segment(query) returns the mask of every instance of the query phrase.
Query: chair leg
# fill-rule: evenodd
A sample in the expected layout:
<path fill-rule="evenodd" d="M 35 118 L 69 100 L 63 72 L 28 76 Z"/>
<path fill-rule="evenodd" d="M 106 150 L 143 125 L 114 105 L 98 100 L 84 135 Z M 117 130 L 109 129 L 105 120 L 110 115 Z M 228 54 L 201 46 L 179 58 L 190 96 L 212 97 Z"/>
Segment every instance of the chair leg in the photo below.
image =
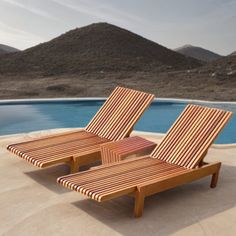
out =
<path fill-rule="evenodd" d="M 211 184 L 210 186 L 211 188 L 215 188 L 217 184 L 219 175 L 219 169 L 217 172 L 212 175 Z"/>
<path fill-rule="evenodd" d="M 77 161 L 73 159 L 70 163 L 70 172 L 71 174 L 75 173 L 79 171 L 79 166 Z"/>
<path fill-rule="evenodd" d="M 141 217 L 143 213 L 144 203 L 145 196 L 143 192 L 141 191 L 137 191 L 135 195 L 135 200 L 134 213 L 135 217 Z"/>

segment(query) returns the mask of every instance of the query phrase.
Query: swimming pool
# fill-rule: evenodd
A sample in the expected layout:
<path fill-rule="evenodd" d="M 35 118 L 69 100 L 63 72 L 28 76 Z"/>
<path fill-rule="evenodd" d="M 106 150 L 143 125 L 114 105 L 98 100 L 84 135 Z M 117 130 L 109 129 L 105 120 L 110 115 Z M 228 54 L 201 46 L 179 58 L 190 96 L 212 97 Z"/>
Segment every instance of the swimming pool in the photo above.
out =
<path fill-rule="evenodd" d="M 84 127 L 94 115 L 103 103 L 103 100 L 67 100 L 63 101 L 45 100 L 46 101 L 26 101 L 4 102 L 0 103 L 0 135 L 12 134 L 16 133 L 27 132 L 46 129 L 74 127 Z M 183 101 L 175 101 L 155 100 L 144 114 L 135 127 L 136 130 L 152 132 L 165 133 L 183 110 L 188 103 Z M 234 114 L 233 116 L 218 138 L 215 143 L 227 144 L 230 143 L 236 143 L 236 118 Z M 204 103 L 203 105 L 211 107 L 215 107 L 231 111 L 236 112 L 236 104 L 224 103 Z M 201 104 L 198 101 L 193 103 Z"/>

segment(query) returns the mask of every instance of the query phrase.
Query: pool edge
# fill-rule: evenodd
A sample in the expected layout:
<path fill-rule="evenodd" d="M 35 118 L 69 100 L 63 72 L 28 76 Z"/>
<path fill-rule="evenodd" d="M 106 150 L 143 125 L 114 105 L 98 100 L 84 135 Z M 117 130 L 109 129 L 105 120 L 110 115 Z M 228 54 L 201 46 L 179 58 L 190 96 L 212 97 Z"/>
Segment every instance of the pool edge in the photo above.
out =
<path fill-rule="evenodd" d="M 108 98 L 106 97 L 81 97 L 75 98 L 70 97 L 66 98 L 44 98 L 24 99 L 0 99 L 0 104 L 15 104 L 27 102 L 28 103 L 50 102 L 65 102 L 88 101 L 104 101 Z M 160 102 L 173 102 L 192 103 L 202 103 L 221 104 L 232 104 L 236 105 L 236 101 L 212 101 L 204 100 L 192 99 L 172 98 L 154 98 L 153 102 L 154 101 L 155 102 L 159 101 Z"/>

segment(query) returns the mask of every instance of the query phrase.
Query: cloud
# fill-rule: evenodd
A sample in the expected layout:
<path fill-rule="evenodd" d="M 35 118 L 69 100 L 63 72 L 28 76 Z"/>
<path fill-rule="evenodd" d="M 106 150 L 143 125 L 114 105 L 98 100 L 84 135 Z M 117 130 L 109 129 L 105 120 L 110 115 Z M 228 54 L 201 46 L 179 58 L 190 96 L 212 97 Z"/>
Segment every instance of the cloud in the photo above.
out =
<path fill-rule="evenodd" d="M 19 46 L 16 46 L 20 49 L 24 49 L 31 46 L 35 45 L 37 43 L 43 42 L 46 40 L 43 38 L 38 36 L 22 30 L 15 28 L 5 24 L 2 22 L 0 22 L 0 33 L 1 43 L 12 46 L 17 45 Z"/>
<path fill-rule="evenodd" d="M 42 10 L 38 8 L 33 7 L 32 5 L 26 4 L 21 3 L 15 0 L 1 0 L 16 7 L 22 8 L 23 9 L 33 14 L 43 17 L 55 20 L 58 19 L 54 17 L 47 12 Z"/>

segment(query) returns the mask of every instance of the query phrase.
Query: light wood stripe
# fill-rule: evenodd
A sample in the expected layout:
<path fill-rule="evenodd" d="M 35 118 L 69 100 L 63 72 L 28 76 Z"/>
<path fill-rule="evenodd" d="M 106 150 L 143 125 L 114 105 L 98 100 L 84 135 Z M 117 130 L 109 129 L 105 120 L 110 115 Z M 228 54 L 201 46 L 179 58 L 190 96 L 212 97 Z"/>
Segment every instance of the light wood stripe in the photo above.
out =
<path fill-rule="evenodd" d="M 48 146 L 44 148 L 40 149 L 35 149 L 31 150 L 27 149 L 26 151 L 21 151 L 17 148 L 19 147 L 9 146 L 9 147 L 12 152 L 17 154 L 18 155 L 23 159 L 29 162 L 38 167 L 42 167 L 47 164 L 47 166 L 50 162 L 54 163 L 57 160 L 62 160 L 62 163 L 63 162 L 76 155 L 86 153 L 90 151 L 91 152 L 96 152 L 101 149 L 100 148 L 100 144 L 107 142 L 109 142 L 109 140 L 95 136 L 86 139 L 76 140 L 72 141 L 74 142 L 69 142 L 61 143 L 58 145 Z"/>
<path fill-rule="evenodd" d="M 97 135 L 114 141 L 122 139 L 126 137 L 128 132 L 130 132 L 140 116 L 141 116 L 153 99 L 154 97 L 153 95 L 129 89 L 119 87 L 113 92 L 111 97 L 109 98 L 91 121 L 86 128 L 86 131 L 93 133 Z"/>
<path fill-rule="evenodd" d="M 60 136 L 54 136 L 45 138 L 45 141 L 44 139 L 34 140 L 26 142 L 13 144 L 9 145 L 8 148 L 15 147 L 20 151 L 28 152 L 29 151 L 40 150 L 43 148 L 51 147 L 54 146 L 71 142 L 78 140 L 84 140 L 88 138 L 95 137 L 96 137 L 96 135 L 83 131 L 77 131 L 79 132 L 75 132 L 68 134 L 60 134 Z"/>
<path fill-rule="evenodd" d="M 152 157 L 175 164 L 189 168 L 195 168 L 204 157 L 203 155 L 212 143 L 225 124 L 226 124 L 232 114 L 231 112 L 224 111 L 219 109 L 211 108 L 204 107 L 196 105 L 188 105 L 175 123 L 168 132 L 164 139 L 162 141 L 151 154 Z"/>
<path fill-rule="evenodd" d="M 58 143 L 64 139 L 71 140 L 75 139 L 78 135 L 82 137 L 82 134 L 80 133 L 86 134 L 90 136 L 94 136 L 95 135 L 88 133 L 83 132 L 85 131 L 79 131 L 75 132 L 65 133 L 64 132 L 59 135 L 45 136 L 45 140 L 44 138 L 34 139 L 32 139 L 29 141 L 19 143 L 15 143 L 8 146 L 12 146 L 16 145 L 20 147 L 32 149 L 30 148 L 38 148 L 36 147 L 41 146 L 43 147 L 48 145 L 48 143 Z"/>
<path fill-rule="evenodd" d="M 97 127 L 98 129 L 97 123 L 104 122 L 100 124 L 103 125 L 105 121 L 104 119 L 103 121 L 103 117 L 107 117 L 109 114 L 113 112 L 117 105 L 121 102 L 122 102 L 121 95 L 122 97 L 122 88 L 120 87 L 116 87 L 115 89 L 103 105 L 87 126 L 86 129 L 87 131 L 92 130 L 96 131 Z"/>

